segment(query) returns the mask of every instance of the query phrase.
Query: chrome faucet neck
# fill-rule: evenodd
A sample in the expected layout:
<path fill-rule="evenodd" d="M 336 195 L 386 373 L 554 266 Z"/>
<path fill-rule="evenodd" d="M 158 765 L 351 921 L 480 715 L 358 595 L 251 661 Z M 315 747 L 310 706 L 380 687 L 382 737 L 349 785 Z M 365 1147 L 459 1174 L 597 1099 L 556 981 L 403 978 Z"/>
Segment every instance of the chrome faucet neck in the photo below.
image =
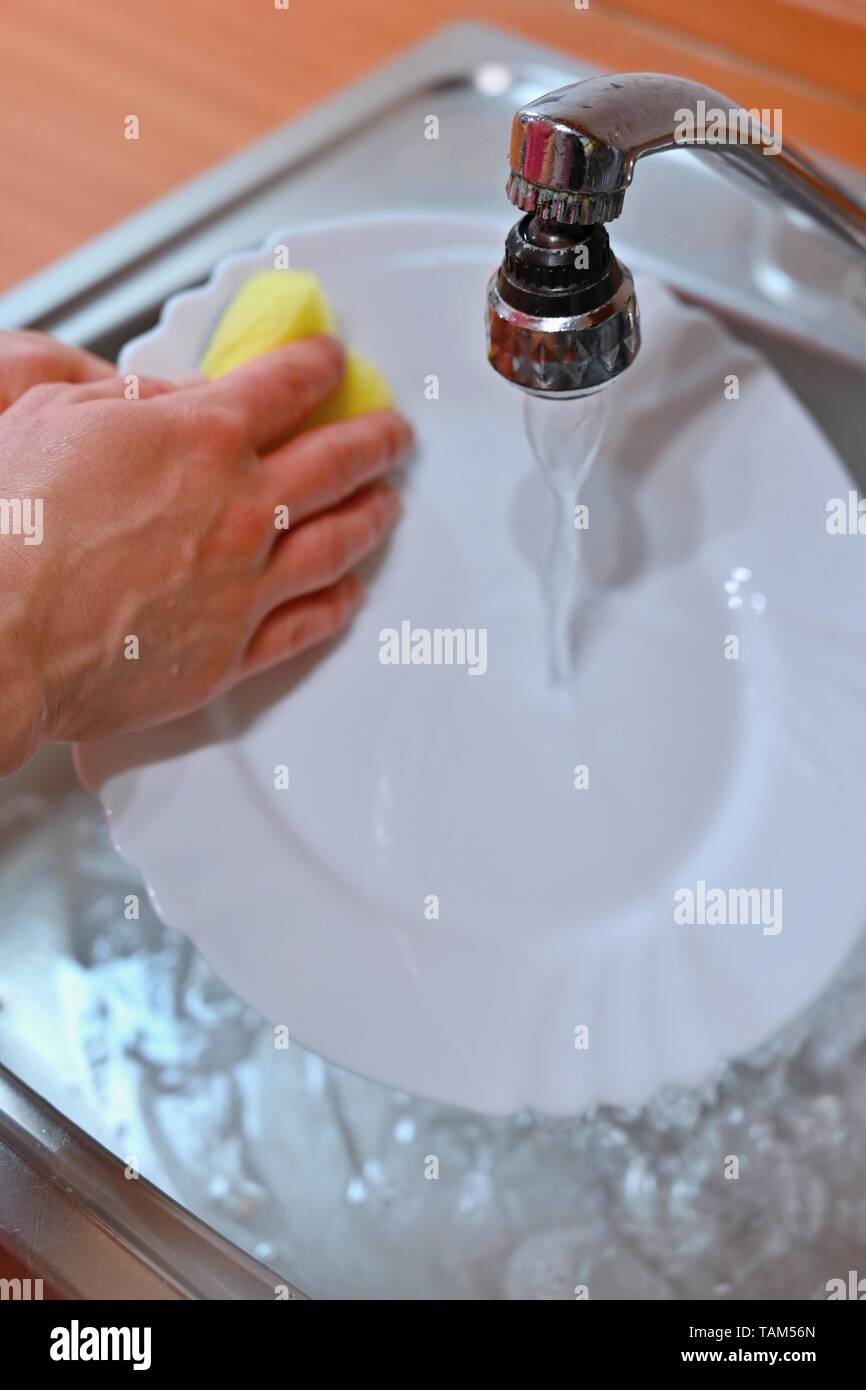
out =
<path fill-rule="evenodd" d="M 590 79 L 554 91 L 521 108 L 513 118 L 508 194 L 517 207 L 563 224 L 611 222 L 619 215 L 638 160 L 657 151 L 694 147 L 719 156 L 725 167 L 759 185 L 814 219 L 846 244 L 866 254 L 866 210 L 818 167 L 785 145 L 772 153 L 768 149 L 769 132 L 762 127 L 759 112 L 745 112 L 745 129 L 739 124 L 734 138 L 717 142 L 697 137 L 692 143 L 679 136 L 683 112 L 692 112 L 697 121 L 699 110 L 744 111 L 727 97 L 699 83 L 664 74 L 629 73 Z"/>

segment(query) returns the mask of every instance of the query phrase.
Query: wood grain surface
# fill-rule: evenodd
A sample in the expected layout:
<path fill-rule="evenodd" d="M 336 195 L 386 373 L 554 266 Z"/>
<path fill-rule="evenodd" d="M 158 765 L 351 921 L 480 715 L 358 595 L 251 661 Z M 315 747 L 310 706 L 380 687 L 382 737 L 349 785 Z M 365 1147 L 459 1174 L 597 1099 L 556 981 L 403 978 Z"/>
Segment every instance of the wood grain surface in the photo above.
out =
<path fill-rule="evenodd" d="M 866 11 L 859 0 L 733 0 L 686 4 L 679 0 L 592 0 L 585 11 L 569 0 L 290 0 L 286 10 L 267 0 L 1 0 L 0 19 L 0 172 L 3 182 L 0 283 L 9 286 L 180 182 L 448 22 L 467 18 L 492 22 L 551 44 L 608 69 L 651 69 L 675 72 L 709 82 L 746 106 L 783 107 L 785 137 L 828 150 L 839 158 L 866 168 Z M 140 119 L 140 140 L 125 140 L 122 122 L 130 114 Z"/>

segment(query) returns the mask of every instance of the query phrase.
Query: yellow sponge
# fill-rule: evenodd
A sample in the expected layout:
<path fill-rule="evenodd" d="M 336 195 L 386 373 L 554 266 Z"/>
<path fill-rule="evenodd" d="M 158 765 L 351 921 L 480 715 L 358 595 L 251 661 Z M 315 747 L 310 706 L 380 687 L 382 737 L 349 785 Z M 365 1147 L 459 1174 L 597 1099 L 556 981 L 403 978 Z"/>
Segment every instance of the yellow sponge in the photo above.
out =
<path fill-rule="evenodd" d="M 224 312 L 201 362 L 201 370 L 213 380 L 274 348 L 313 334 L 334 334 L 336 327 L 334 316 L 318 278 L 310 272 L 287 270 L 261 271 L 246 281 Z M 336 390 L 309 418 L 307 425 L 327 423 L 378 409 L 389 408 L 393 403 L 393 394 L 386 380 L 371 362 L 355 351 L 348 351 L 345 377 Z"/>

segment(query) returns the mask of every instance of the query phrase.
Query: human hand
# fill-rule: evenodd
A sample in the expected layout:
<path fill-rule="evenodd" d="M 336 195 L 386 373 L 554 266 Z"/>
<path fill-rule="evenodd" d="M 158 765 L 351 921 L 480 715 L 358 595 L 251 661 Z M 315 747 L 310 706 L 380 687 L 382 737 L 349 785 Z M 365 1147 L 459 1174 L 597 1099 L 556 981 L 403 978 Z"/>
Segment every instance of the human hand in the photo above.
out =
<path fill-rule="evenodd" d="M 141 377 L 138 399 L 127 399 L 126 379 L 100 360 L 44 341 L 25 344 L 27 362 L 3 363 L 12 339 L 35 335 L 0 335 L 0 388 L 9 404 L 0 417 L 0 495 L 41 510 L 41 537 L 8 533 L 15 509 L 0 515 L 0 582 L 5 597 L 0 622 L 0 772 L 12 771 L 48 739 L 86 739 L 163 722 L 190 712 L 247 677 L 334 635 L 346 624 L 363 594 L 352 567 L 382 543 L 399 513 L 398 493 L 384 478 L 411 446 L 411 427 L 394 412 L 376 412 L 289 436 L 340 381 L 344 359 L 340 346 L 329 338 L 309 338 L 273 351 L 216 382 L 182 385 Z"/>

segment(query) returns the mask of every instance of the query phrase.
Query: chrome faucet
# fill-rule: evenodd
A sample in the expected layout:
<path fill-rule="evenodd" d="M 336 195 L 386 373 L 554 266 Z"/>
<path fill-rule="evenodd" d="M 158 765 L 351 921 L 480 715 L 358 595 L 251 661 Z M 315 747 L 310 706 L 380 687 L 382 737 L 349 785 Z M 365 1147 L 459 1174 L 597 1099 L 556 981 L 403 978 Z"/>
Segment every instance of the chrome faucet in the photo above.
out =
<path fill-rule="evenodd" d="M 829 231 L 847 248 L 866 256 L 866 210 L 808 160 L 772 141 L 757 112 L 747 112 L 716 91 L 688 80 L 662 74 L 631 73 L 590 79 L 554 91 L 520 108 L 513 120 L 507 195 L 526 215 L 509 233 L 502 263 L 488 286 L 488 355 L 496 371 L 535 395 L 571 397 L 597 390 L 625 372 L 640 348 L 639 311 L 630 272 L 612 253 L 604 226 L 618 217 L 638 159 L 661 150 L 696 147 L 720 155 L 726 167 L 781 198 Z M 710 110 L 739 115 L 725 138 L 709 137 L 699 117 Z"/>

